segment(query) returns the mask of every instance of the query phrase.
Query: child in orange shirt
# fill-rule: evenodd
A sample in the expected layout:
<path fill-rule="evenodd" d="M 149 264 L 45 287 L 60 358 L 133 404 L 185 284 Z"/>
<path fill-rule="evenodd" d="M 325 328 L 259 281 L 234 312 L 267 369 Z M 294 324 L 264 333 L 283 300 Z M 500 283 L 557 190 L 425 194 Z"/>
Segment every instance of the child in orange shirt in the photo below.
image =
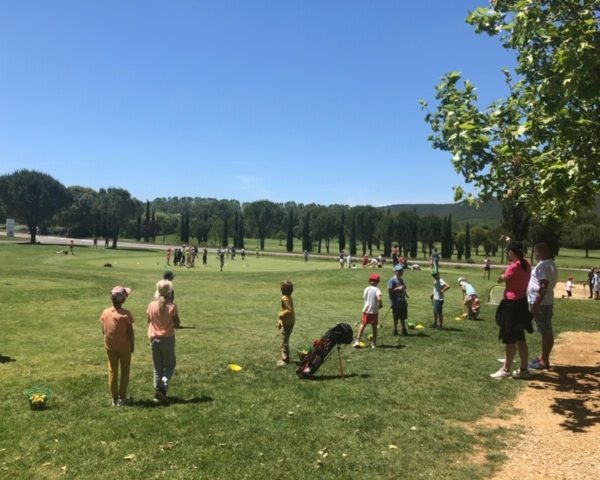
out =
<path fill-rule="evenodd" d="M 133 316 L 129 310 L 121 307 L 131 292 L 130 288 L 115 286 L 111 292 L 111 298 L 113 305 L 102 312 L 100 320 L 104 337 L 104 342 L 108 358 L 109 378 L 109 385 L 112 396 L 112 406 L 126 406 L 130 400 L 126 397 L 130 374 L 131 355 L 134 350 Z M 119 365 L 121 371 L 121 375 L 119 383 Z"/>

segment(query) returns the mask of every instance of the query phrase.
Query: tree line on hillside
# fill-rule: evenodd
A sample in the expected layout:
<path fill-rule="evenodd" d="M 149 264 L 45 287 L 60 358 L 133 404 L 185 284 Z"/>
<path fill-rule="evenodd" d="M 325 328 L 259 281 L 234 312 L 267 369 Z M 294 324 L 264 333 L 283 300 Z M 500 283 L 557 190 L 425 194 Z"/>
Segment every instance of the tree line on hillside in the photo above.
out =
<path fill-rule="evenodd" d="M 591 213 L 566 222 L 562 228 L 554 223 L 539 224 L 523 209 L 503 203 L 502 221 L 496 226 L 482 224 L 457 228 L 450 215 L 442 217 L 432 214 L 420 216 L 414 211 L 397 211 L 365 205 L 358 206 L 279 203 L 263 200 L 245 203 L 234 200 L 182 197 L 158 198 L 144 203 L 133 197 L 126 189 L 111 188 L 95 190 L 79 186 L 65 187 L 50 176 L 40 172 L 22 170 L 0 177 L 0 202 L 5 216 L 13 216 L 28 227 L 33 244 L 38 231 L 77 238 L 109 238 L 113 249 L 121 236 L 152 242 L 160 241 L 160 236 L 177 236 L 181 242 L 212 246 L 229 246 L 244 248 L 245 238 L 255 238 L 260 249 L 264 251 L 266 239 L 273 238 L 285 243 L 287 252 L 302 251 L 329 253 L 343 249 L 353 255 L 390 254 L 393 246 L 397 246 L 406 258 L 427 257 L 434 245 L 441 244 L 442 258 L 470 259 L 472 251 L 495 255 L 506 236 L 531 242 L 543 239 L 558 248 L 559 238 L 563 234 L 563 244 L 588 249 L 600 247 L 600 217 Z"/>

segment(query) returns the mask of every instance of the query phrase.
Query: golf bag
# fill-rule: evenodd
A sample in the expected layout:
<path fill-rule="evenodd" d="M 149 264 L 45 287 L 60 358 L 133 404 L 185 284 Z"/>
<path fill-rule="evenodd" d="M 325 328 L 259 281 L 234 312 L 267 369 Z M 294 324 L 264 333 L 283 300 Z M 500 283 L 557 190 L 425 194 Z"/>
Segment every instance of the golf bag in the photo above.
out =
<path fill-rule="evenodd" d="M 339 323 L 327 331 L 319 340 L 315 340 L 311 351 L 304 358 L 296 371 L 297 375 L 301 378 L 306 378 L 311 376 L 318 370 L 334 347 L 339 344 L 350 344 L 353 339 L 353 331 L 351 326 L 346 323 Z"/>

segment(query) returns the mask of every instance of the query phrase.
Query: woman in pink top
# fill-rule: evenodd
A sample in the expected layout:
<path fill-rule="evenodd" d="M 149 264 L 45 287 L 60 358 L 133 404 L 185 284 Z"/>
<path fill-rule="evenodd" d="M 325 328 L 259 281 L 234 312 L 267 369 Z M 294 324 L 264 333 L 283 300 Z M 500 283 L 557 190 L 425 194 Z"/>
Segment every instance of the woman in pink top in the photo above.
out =
<path fill-rule="evenodd" d="M 178 328 L 180 323 L 176 304 L 172 302 L 173 294 L 172 283 L 167 280 L 160 280 L 156 286 L 155 300 L 150 303 L 147 308 L 148 328 L 148 336 L 151 343 L 154 372 L 153 374 L 155 391 L 153 400 L 157 403 L 168 404 L 167 389 L 176 365 L 175 346 L 175 328 Z"/>
<path fill-rule="evenodd" d="M 507 255 L 510 262 L 504 272 L 499 276 L 498 281 L 506 284 L 503 299 L 498 307 L 496 314 L 496 321 L 499 327 L 499 337 L 505 345 L 505 353 L 504 366 L 489 376 L 494 379 L 501 379 L 511 377 L 511 366 L 518 349 L 520 360 L 520 370 L 515 370 L 512 374 L 512 378 L 529 379 L 528 364 L 528 350 L 524 331 L 533 332 L 531 322 L 532 318 L 528 308 L 527 295 L 527 288 L 531 273 L 531 266 L 524 256 L 523 245 L 519 242 L 511 242 L 507 247 Z"/>

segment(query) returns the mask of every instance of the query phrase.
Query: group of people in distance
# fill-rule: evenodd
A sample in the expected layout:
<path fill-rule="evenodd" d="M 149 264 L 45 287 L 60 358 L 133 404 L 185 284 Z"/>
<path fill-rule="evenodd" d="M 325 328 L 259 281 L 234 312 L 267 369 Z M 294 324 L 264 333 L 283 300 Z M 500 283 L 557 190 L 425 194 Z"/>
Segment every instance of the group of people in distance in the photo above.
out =
<path fill-rule="evenodd" d="M 175 275 L 170 271 L 165 271 L 162 281 L 157 282 L 153 300 L 149 303 L 146 311 L 148 326 L 148 336 L 151 347 L 153 370 L 154 402 L 165 405 L 169 403 L 167 391 L 176 366 L 175 343 L 175 329 L 181 327 L 177 306 L 174 302 L 173 280 Z M 118 285 L 114 287 L 110 292 L 112 306 L 105 309 L 100 316 L 105 347 L 108 359 L 109 383 L 113 406 L 124 406 L 131 403 L 131 399 L 127 396 L 131 367 L 131 359 L 135 344 L 133 325 L 134 319 L 132 312 L 122 306 L 131 294 L 131 288 Z"/>

